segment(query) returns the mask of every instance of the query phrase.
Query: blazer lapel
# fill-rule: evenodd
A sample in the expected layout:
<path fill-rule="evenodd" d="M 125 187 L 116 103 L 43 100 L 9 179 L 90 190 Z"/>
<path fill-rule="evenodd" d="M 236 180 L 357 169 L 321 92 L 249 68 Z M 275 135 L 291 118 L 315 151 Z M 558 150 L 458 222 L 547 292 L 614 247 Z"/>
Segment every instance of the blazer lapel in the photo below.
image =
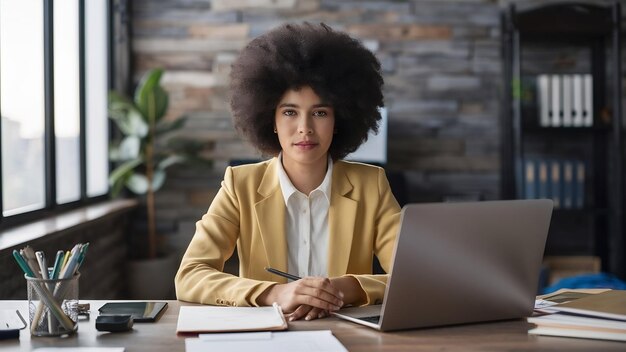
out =
<path fill-rule="evenodd" d="M 346 196 L 354 188 L 345 173 L 341 167 L 341 162 L 337 162 L 334 166 L 331 190 L 331 199 L 329 213 L 328 275 L 331 277 L 336 277 L 346 274 L 351 251 L 352 243 L 354 232 L 358 202 Z"/>
<path fill-rule="evenodd" d="M 269 164 L 257 191 L 264 198 L 255 204 L 256 221 L 259 227 L 266 255 L 270 266 L 282 271 L 287 271 L 287 248 L 285 232 L 285 223 L 286 213 L 284 201 L 281 191 L 275 164 L 277 160 L 275 157 Z M 277 281 L 287 281 L 276 278 Z"/>

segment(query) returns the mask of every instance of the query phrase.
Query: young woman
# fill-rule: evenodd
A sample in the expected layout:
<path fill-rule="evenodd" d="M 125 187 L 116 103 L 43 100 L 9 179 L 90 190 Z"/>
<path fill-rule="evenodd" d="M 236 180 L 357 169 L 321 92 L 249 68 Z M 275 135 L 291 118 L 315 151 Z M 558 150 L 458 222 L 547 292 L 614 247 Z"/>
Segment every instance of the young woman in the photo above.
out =
<path fill-rule="evenodd" d="M 372 275 L 373 254 L 377 256 L 383 268 L 388 272 L 401 211 L 391 192 L 383 168 L 340 160 L 365 141 L 370 130 L 377 131 L 380 116 L 378 108 L 383 106 L 382 81 L 378 59 L 356 40 L 323 24 L 307 25 L 284 25 L 253 40 L 242 52 L 231 68 L 231 108 L 236 128 L 260 151 L 274 157 L 261 163 L 227 168 L 222 185 L 206 214 L 197 223 L 196 232 L 183 258 L 175 280 L 178 299 L 208 304 L 239 306 L 264 306 L 277 302 L 292 320 L 321 318 L 345 305 L 361 305 L 381 303 L 388 275 Z M 236 246 L 240 262 L 240 277 L 222 272 L 224 263 L 233 253 Z M 294 282 L 266 271 L 268 266 L 303 278 Z"/>

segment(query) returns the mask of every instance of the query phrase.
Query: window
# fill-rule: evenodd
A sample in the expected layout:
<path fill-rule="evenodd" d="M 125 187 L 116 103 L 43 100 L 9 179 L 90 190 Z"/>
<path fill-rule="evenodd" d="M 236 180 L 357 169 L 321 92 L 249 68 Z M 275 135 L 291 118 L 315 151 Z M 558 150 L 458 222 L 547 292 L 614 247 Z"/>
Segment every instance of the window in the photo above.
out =
<path fill-rule="evenodd" d="M 0 0 L 0 110 L 2 121 L 2 171 L 3 215 L 7 216 L 44 207 L 45 202 L 44 173 L 45 168 L 44 155 L 44 126 L 45 122 L 44 105 L 44 54 L 43 19 L 43 1 L 20 1 Z"/>
<path fill-rule="evenodd" d="M 87 159 L 87 196 L 94 196 L 100 195 L 108 192 L 108 142 L 109 138 L 108 133 L 107 106 L 108 76 L 107 72 L 108 56 L 108 27 L 107 18 L 101 15 L 107 13 L 108 0 L 91 0 L 85 3 L 86 7 L 85 19 L 86 27 L 86 88 L 86 127 Z"/>
<path fill-rule="evenodd" d="M 107 93 L 109 86 L 109 0 L 73 0 L 57 1 L 35 0 L 0 0 L 0 76 L 1 154 L 0 171 L 1 183 L 0 222 L 5 223 L 19 218 L 34 217 L 49 211 L 82 204 L 104 195 L 108 192 L 107 178 L 109 170 L 107 154 L 108 144 Z"/>
<path fill-rule="evenodd" d="M 80 128 L 79 35 L 79 7 L 78 1 L 54 1 L 53 19 L 53 55 L 54 78 L 54 126 L 56 149 L 56 202 L 62 204 L 80 199 L 80 148 L 79 144 Z"/>

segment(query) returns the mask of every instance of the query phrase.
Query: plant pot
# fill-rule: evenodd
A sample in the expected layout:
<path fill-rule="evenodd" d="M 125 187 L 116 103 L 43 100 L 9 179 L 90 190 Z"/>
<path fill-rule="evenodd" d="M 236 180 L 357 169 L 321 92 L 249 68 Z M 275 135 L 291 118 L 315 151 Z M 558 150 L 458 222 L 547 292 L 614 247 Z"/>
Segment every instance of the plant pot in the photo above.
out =
<path fill-rule="evenodd" d="M 179 263 L 177 253 L 170 253 L 165 256 L 154 259 L 130 260 L 128 264 L 128 283 L 130 299 L 153 300 L 176 299 L 175 293 L 174 278 L 178 268 Z"/>

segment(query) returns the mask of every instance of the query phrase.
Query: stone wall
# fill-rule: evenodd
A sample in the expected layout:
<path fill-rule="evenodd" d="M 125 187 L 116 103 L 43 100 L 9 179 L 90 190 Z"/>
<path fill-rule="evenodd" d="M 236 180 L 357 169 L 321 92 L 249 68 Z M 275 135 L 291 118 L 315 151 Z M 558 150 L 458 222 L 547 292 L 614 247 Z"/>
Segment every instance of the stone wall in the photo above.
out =
<path fill-rule="evenodd" d="M 171 244 L 184 249 L 194 231 L 194 223 L 206 210 L 219 185 L 225 167 L 233 159 L 259 158 L 258 154 L 236 135 L 228 111 L 228 69 L 241 48 L 254 37 L 285 22 L 323 22 L 338 30 L 343 30 L 360 39 L 374 52 L 382 63 L 385 80 L 385 100 L 389 113 L 387 170 L 392 173 L 401 172 L 406 180 L 406 201 L 417 202 L 456 199 L 497 199 L 499 195 L 499 126 L 502 80 L 500 14 L 508 2 L 495 0 L 403 1 L 290 0 L 134 0 L 132 4 L 132 49 L 135 80 L 149 68 L 164 67 L 167 71 L 163 81 L 171 96 L 170 117 L 185 113 L 191 117 L 184 134 L 207 142 L 210 147 L 206 154 L 215 160 L 212 170 L 188 168 L 174 170 L 164 191 L 159 194 L 159 219 L 172 229 Z"/>

